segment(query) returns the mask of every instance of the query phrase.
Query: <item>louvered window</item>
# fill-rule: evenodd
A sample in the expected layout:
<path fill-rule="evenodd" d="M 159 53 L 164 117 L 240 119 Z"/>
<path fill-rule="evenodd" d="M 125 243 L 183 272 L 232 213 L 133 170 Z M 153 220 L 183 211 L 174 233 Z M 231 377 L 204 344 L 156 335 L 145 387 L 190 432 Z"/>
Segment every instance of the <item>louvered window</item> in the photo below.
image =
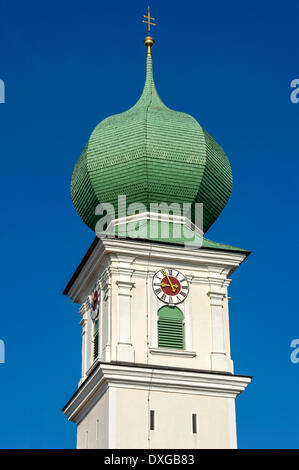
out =
<path fill-rule="evenodd" d="M 94 361 L 98 356 L 99 342 L 99 320 L 97 319 L 94 323 L 94 327 L 93 344 L 93 357 Z"/>
<path fill-rule="evenodd" d="M 184 330 L 183 315 L 180 309 L 176 307 L 165 306 L 158 310 L 158 348 L 184 349 Z"/>

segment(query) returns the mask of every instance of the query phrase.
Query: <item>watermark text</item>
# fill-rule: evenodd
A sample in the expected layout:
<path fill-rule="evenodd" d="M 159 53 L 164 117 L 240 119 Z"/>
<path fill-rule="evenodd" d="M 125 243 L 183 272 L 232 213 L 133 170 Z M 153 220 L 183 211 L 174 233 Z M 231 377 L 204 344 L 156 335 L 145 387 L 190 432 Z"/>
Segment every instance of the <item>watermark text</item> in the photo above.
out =
<path fill-rule="evenodd" d="M 5 86 L 4 81 L 0 79 L 0 104 L 6 103 L 5 102 Z"/>
<path fill-rule="evenodd" d="M 3 363 L 5 363 L 5 345 L 4 341 L 0 339 L 0 364 Z"/>

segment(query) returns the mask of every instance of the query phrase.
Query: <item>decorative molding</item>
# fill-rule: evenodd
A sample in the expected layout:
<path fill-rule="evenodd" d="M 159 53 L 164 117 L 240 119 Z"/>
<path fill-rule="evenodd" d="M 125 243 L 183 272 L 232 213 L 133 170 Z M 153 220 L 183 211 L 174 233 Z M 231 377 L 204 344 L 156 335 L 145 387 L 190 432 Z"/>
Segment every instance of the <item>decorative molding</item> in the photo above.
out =
<path fill-rule="evenodd" d="M 146 367 L 140 366 L 136 367 L 127 365 L 106 363 L 100 363 L 98 366 L 82 384 L 81 386 L 64 408 L 64 412 L 68 419 L 78 424 L 108 388 L 125 388 L 141 390 L 148 390 L 150 386 L 151 391 L 173 392 L 187 394 L 235 398 L 244 391 L 246 387 L 251 381 L 251 377 L 238 376 L 231 374 L 213 373 L 202 371 L 160 368 L 154 366 Z"/>
<path fill-rule="evenodd" d="M 213 306 L 218 306 L 223 307 L 223 301 L 226 296 L 226 294 L 222 293 L 209 291 L 207 294 L 210 298 L 210 305 Z"/>
<path fill-rule="evenodd" d="M 106 299 L 111 296 L 111 282 L 107 280 L 107 283 L 105 280 L 105 284 L 101 284 L 103 285 L 102 289 L 104 298 L 103 299 L 104 301 L 108 300 Z"/>
<path fill-rule="evenodd" d="M 119 295 L 131 295 L 130 292 L 135 286 L 135 283 L 130 281 L 118 280 L 117 279 L 116 283 L 120 290 Z"/>
<path fill-rule="evenodd" d="M 196 356 L 196 352 L 192 351 L 180 350 L 171 349 L 159 348 L 150 348 L 149 350 L 151 354 L 156 355 L 171 356 L 182 357 L 191 358 L 189 357 L 194 357 Z"/>
<path fill-rule="evenodd" d="M 80 324 L 80 325 L 82 329 L 82 337 L 86 332 L 87 319 L 86 318 L 82 318 L 79 324 Z"/>
<path fill-rule="evenodd" d="M 90 296 L 87 296 L 86 298 L 79 309 L 79 314 L 81 317 L 86 319 L 87 318 L 87 314 L 91 306 Z"/>
<path fill-rule="evenodd" d="M 100 363 L 99 358 L 96 358 L 92 363 L 89 368 L 86 372 L 86 376 L 88 377 L 95 369 L 98 365 Z"/>
<path fill-rule="evenodd" d="M 75 302 L 79 303 L 89 292 L 99 274 L 102 273 L 100 277 L 105 275 L 104 271 L 109 269 L 111 274 L 114 269 L 116 273 L 118 268 L 112 267 L 108 268 L 109 263 L 113 264 L 117 258 L 120 262 L 122 256 L 128 260 L 147 259 L 150 254 L 151 264 L 167 264 L 171 265 L 176 264 L 180 270 L 194 270 L 193 283 L 212 284 L 216 283 L 224 285 L 227 281 L 226 276 L 230 275 L 246 258 L 246 254 L 217 250 L 212 250 L 201 248 L 197 250 L 193 250 L 183 247 L 172 245 L 170 250 L 165 250 L 165 244 L 147 242 L 124 239 L 105 239 L 98 242 L 89 256 L 73 284 L 69 290 L 68 296 Z M 209 272 L 208 278 L 199 272 L 203 270 Z M 143 270 L 139 270 L 138 275 L 143 276 Z M 103 262 L 106 267 L 103 272 Z"/>

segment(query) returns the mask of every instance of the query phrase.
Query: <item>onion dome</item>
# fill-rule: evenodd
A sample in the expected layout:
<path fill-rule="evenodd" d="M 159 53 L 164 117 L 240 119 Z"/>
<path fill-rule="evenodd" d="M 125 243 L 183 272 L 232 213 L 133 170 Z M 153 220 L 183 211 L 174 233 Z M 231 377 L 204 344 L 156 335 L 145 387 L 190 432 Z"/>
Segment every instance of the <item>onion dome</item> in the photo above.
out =
<path fill-rule="evenodd" d="M 74 206 L 82 219 L 93 231 L 99 218 L 95 213 L 96 206 L 100 203 L 111 203 L 115 209 L 115 217 L 118 218 L 118 195 L 126 195 L 126 204 L 143 203 L 149 212 L 151 203 L 161 204 L 184 203 L 203 203 L 203 231 L 206 232 L 220 214 L 228 201 L 232 188 L 232 173 L 228 158 L 220 146 L 192 116 L 169 109 L 161 100 L 155 87 L 150 50 L 152 44 L 147 37 L 145 42 L 148 49 L 145 84 L 142 95 L 134 106 L 127 111 L 107 118 L 98 124 L 92 133 L 74 169 L 71 184 L 71 194 Z"/>

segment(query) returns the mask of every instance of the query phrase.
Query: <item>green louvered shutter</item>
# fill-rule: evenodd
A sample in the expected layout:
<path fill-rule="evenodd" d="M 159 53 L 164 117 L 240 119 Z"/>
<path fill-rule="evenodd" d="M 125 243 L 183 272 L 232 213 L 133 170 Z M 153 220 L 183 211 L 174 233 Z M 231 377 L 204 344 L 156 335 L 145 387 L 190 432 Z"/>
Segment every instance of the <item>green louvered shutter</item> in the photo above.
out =
<path fill-rule="evenodd" d="M 94 324 L 94 328 L 93 347 L 93 357 L 94 361 L 98 356 L 99 340 L 99 320 L 96 320 Z"/>
<path fill-rule="evenodd" d="M 184 349 L 184 332 L 183 315 L 181 311 L 178 307 L 172 307 L 166 306 L 161 308 L 158 312 L 158 348 Z"/>

